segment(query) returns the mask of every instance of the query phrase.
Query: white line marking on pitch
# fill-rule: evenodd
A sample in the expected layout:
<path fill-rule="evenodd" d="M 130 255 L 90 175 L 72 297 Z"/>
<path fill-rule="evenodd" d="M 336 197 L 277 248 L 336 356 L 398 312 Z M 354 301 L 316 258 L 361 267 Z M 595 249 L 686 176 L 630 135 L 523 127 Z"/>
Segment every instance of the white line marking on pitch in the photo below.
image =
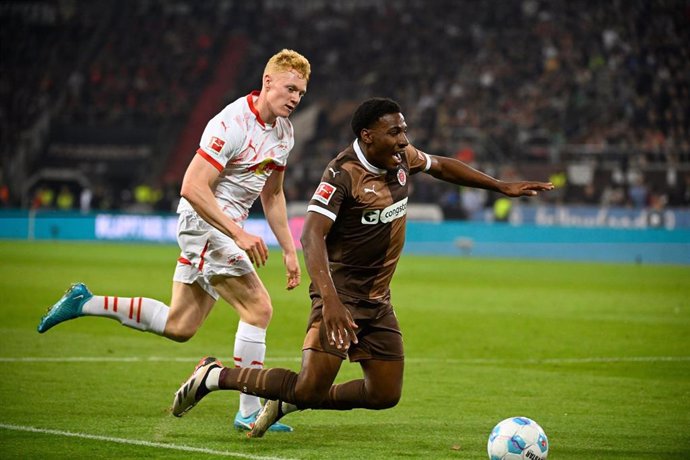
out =
<path fill-rule="evenodd" d="M 229 457 L 245 458 L 255 460 L 291 460 L 286 458 L 276 457 L 259 456 L 235 452 L 215 450 L 206 448 L 197 447 L 182 445 L 161 443 L 135 439 L 119 438 L 91 434 L 39 428 L 28 426 L 15 425 L 0 423 L 0 428 L 10 430 L 53 435 L 86 439 L 138 446 L 151 447 L 213 455 Z"/>
<path fill-rule="evenodd" d="M 194 363 L 198 362 L 199 357 L 159 357 L 155 356 L 145 357 L 81 357 L 0 357 L 0 362 L 35 362 L 56 363 L 125 362 L 175 362 Z M 565 364 L 630 363 L 673 362 L 690 362 L 690 356 L 641 356 L 639 357 L 596 357 L 525 359 L 520 362 L 528 364 Z M 458 364 L 494 364 L 513 363 L 515 360 L 501 359 L 487 359 L 479 358 L 475 359 L 431 358 L 409 358 L 405 361 L 412 363 L 433 363 Z M 267 362 L 300 362 L 302 357 L 268 357 Z M 233 361 L 225 357 L 225 361 Z"/>

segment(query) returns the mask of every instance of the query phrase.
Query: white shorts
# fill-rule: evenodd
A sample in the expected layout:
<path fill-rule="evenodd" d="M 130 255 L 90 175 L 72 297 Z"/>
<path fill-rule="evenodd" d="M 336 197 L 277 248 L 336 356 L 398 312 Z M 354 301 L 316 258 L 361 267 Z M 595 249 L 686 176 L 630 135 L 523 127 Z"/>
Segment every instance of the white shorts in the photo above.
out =
<path fill-rule="evenodd" d="M 173 277 L 174 281 L 190 284 L 196 282 L 210 295 L 217 300 L 219 295 L 210 283 L 213 276 L 239 277 L 255 270 L 245 251 L 238 247 L 234 240 L 207 223 L 194 212 L 185 212 L 180 214 L 178 221 L 177 239 L 181 252 Z"/>

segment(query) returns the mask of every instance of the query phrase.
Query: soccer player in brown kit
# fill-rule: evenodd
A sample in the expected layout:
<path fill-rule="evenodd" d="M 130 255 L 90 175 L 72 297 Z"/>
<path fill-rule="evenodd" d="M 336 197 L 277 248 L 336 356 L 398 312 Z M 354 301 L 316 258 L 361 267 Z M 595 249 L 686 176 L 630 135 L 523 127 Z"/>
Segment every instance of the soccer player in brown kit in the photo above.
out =
<path fill-rule="evenodd" d="M 309 204 L 301 238 L 307 270 L 311 278 L 310 294 L 312 307 L 303 346 L 302 365 L 299 373 L 284 369 L 225 368 L 216 358 L 204 357 L 175 395 L 172 412 L 180 417 L 211 391 L 221 389 L 235 390 L 268 399 L 248 436 L 259 437 L 274 423 L 289 412 L 305 409 L 347 410 L 356 408 L 383 409 L 395 406 L 401 397 L 404 362 L 402 334 L 391 302 L 390 284 L 404 244 L 409 175 L 424 172 L 447 182 L 499 192 L 510 197 L 533 196 L 553 188 L 552 183 L 531 181 L 504 182 L 487 175 L 456 159 L 426 154 L 409 143 L 405 119 L 398 104 L 391 99 L 373 98 L 362 103 L 354 113 L 351 124 L 356 140 L 329 163 Z M 332 385 L 345 357 L 360 364 L 364 378 Z"/>

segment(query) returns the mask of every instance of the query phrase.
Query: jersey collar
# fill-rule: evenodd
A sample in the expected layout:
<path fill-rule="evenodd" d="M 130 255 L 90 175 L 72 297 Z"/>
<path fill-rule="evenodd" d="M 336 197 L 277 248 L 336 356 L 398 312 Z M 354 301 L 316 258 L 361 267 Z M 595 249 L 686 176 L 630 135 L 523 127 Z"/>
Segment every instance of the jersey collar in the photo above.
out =
<path fill-rule="evenodd" d="M 248 94 L 246 98 L 248 103 L 249 108 L 256 118 L 259 124 L 264 128 L 271 128 L 273 125 L 267 125 L 262 119 L 258 110 L 255 106 L 253 100 L 254 96 L 259 97 L 260 91 L 256 90 Z"/>
<path fill-rule="evenodd" d="M 358 144 L 358 140 L 356 138 L 353 143 L 353 147 L 359 160 L 369 172 L 380 175 L 384 175 L 388 172 L 384 169 L 379 168 L 371 164 L 366 158 Z"/>

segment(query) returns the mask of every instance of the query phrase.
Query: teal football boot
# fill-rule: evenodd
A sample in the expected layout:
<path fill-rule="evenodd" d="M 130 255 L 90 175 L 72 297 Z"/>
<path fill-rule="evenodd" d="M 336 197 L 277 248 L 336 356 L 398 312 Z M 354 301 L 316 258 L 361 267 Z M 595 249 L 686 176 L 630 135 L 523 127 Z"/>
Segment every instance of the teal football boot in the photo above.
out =
<path fill-rule="evenodd" d="M 239 430 L 252 432 L 257 419 L 263 408 L 251 414 L 247 417 L 243 417 L 240 411 L 237 412 L 234 422 L 234 427 Z M 294 428 L 276 421 L 263 429 L 263 432 L 267 431 L 276 432 L 292 432 Z"/>
<path fill-rule="evenodd" d="M 83 305 L 94 296 L 83 283 L 75 283 L 68 289 L 61 299 L 52 306 L 42 318 L 37 328 L 39 333 L 43 333 L 59 323 L 82 316 L 82 311 Z"/>

